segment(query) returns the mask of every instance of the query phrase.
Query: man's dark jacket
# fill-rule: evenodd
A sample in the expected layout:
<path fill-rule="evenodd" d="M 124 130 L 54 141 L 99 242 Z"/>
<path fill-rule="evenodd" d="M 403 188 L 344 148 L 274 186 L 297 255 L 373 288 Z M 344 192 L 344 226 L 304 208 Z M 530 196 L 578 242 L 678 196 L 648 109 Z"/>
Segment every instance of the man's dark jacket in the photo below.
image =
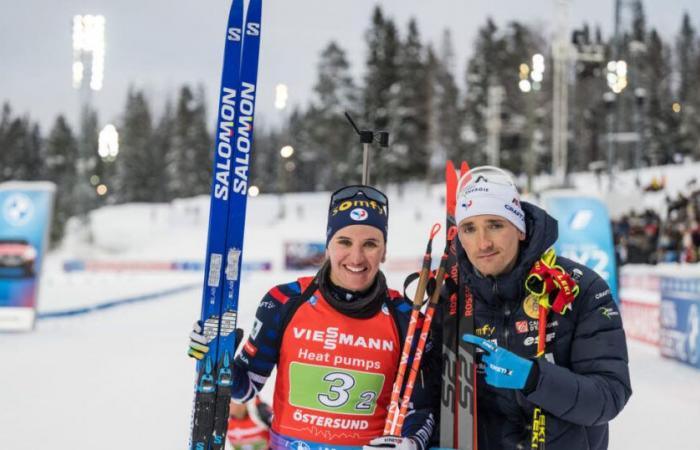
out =
<path fill-rule="evenodd" d="M 545 358 L 537 360 L 538 377 L 532 391 L 499 389 L 486 385 L 482 371 L 477 375 L 478 397 L 478 430 L 479 450 L 492 450 L 530 448 L 532 412 L 537 405 L 546 413 L 546 450 L 573 450 L 606 449 L 608 445 L 608 423 L 623 409 L 631 394 L 626 341 L 619 312 L 606 282 L 592 270 L 563 257 L 556 260 L 576 281 L 580 289 L 571 310 L 562 315 L 549 312 Z M 510 273 L 495 277 L 484 277 L 476 272 L 460 245 L 458 253 L 460 277 L 471 288 L 475 303 L 475 329 L 477 334 L 523 357 L 534 358 L 536 354 L 537 318 L 531 307 L 524 307 L 526 296 L 524 281 L 532 265 L 557 239 L 557 221 L 534 205 L 522 202 L 526 217 L 527 236 L 521 245 L 516 265 Z"/>

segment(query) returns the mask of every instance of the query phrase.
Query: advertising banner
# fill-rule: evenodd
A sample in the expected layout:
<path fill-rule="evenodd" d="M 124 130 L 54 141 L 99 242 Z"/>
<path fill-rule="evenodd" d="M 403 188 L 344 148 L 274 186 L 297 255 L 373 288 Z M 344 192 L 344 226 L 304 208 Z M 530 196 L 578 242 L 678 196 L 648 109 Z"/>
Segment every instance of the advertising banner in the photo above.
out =
<path fill-rule="evenodd" d="M 39 287 L 39 280 L 52 214 L 52 209 L 55 186 L 47 182 L 8 182 L 0 184 L 0 331 L 20 331 L 31 330 L 34 325 Z"/>
<path fill-rule="evenodd" d="M 579 193 L 568 191 L 545 192 L 542 197 L 543 206 L 549 214 L 558 220 L 559 237 L 555 246 L 557 254 L 571 259 L 587 266 L 595 271 L 606 280 L 610 287 L 615 301 L 619 302 L 616 262 L 612 232 L 609 215 L 605 205 L 599 198 L 583 196 Z"/>
<path fill-rule="evenodd" d="M 205 265 L 203 261 L 185 260 L 171 261 L 139 260 L 92 260 L 70 259 L 63 262 L 63 270 L 66 272 L 122 272 L 126 271 L 135 272 L 183 271 L 187 271 L 204 272 Z M 242 271 L 270 271 L 273 264 L 269 261 L 244 261 L 242 264 Z"/>
<path fill-rule="evenodd" d="M 700 278 L 662 277 L 661 284 L 660 329 L 660 346 L 661 354 L 667 357 L 672 358 L 700 369 Z"/>
<path fill-rule="evenodd" d="M 284 249 L 285 270 L 317 270 L 322 264 L 325 258 L 325 243 L 319 242 L 284 242 Z"/>
<path fill-rule="evenodd" d="M 652 345 L 659 346 L 659 311 L 661 299 L 661 277 L 657 272 L 657 266 L 631 265 L 620 266 L 619 275 L 619 292 L 622 317 L 626 335 L 628 339 L 634 339 Z"/>

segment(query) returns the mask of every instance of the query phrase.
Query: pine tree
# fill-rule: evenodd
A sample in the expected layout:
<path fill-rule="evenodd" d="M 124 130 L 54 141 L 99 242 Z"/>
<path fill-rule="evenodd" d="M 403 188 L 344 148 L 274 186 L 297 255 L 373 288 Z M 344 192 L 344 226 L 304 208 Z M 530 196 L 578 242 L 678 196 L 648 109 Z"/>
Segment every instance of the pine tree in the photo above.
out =
<path fill-rule="evenodd" d="M 432 94 L 430 72 L 426 63 L 426 59 L 420 38 L 420 34 L 415 19 L 410 19 L 408 26 L 406 39 L 401 43 L 398 58 L 399 82 L 397 96 L 397 104 L 398 108 L 395 112 L 398 120 L 398 128 L 393 130 L 394 138 L 392 152 L 396 160 L 395 166 L 397 179 L 404 180 L 415 178 L 425 178 L 427 173 L 428 153 L 427 147 L 430 115 L 431 111 L 430 104 Z"/>
<path fill-rule="evenodd" d="M 363 92 L 364 124 L 365 128 L 388 130 L 393 134 L 397 132 L 398 126 L 394 113 L 397 108 L 397 97 L 399 86 L 399 77 L 398 62 L 400 42 L 396 27 L 392 20 L 385 18 L 379 6 L 374 9 L 371 26 L 367 34 L 367 52 L 366 71 Z M 395 167 L 400 162 L 393 144 L 389 151 L 382 151 L 374 158 L 373 177 L 381 182 L 396 181 L 398 177 Z M 361 163 L 351 165 L 358 167 L 357 174 L 361 174 Z M 358 153 L 358 161 L 362 160 Z"/>
<path fill-rule="evenodd" d="M 152 175 L 154 162 L 152 156 L 153 135 L 152 120 L 149 106 L 143 92 L 136 90 L 132 87 L 128 90 L 126 105 L 121 127 L 120 140 L 120 151 L 117 161 L 117 198 L 119 202 L 147 202 L 152 200 L 152 192 L 158 188 Z"/>
<path fill-rule="evenodd" d="M 646 138 L 648 164 L 653 165 L 665 164 L 672 161 L 675 151 L 673 140 L 674 128 L 674 120 L 672 108 L 672 102 L 670 58 L 670 51 L 664 44 L 656 30 L 652 30 L 648 36 L 647 51 L 644 57 L 644 64 L 647 69 L 646 86 L 648 97 L 647 140 Z"/>
<path fill-rule="evenodd" d="M 466 79 L 465 121 L 468 125 L 467 133 L 473 137 L 469 143 L 470 164 L 474 166 L 485 164 L 487 160 L 487 134 L 486 113 L 488 106 L 489 88 L 502 85 L 498 73 L 498 60 L 503 51 L 504 43 L 498 36 L 498 28 L 490 17 L 486 24 L 478 30 L 472 58 L 467 62 Z"/>
<path fill-rule="evenodd" d="M 169 157 L 168 166 L 169 192 L 176 197 L 186 197 L 196 195 L 207 194 L 210 188 L 212 168 L 213 148 L 212 138 L 207 130 L 206 113 L 203 90 L 199 88 L 196 95 L 189 86 L 182 86 L 175 111 L 172 147 Z"/>
<path fill-rule="evenodd" d="M 435 93 L 434 97 L 435 111 L 434 117 L 437 149 L 436 155 L 439 155 L 434 164 L 439 170 L 446 159 L 460 160 L 465 158 L 469 161 L 469 155 L 465 154 L 465 147 L 461 139 L 462 113 L 459 108 L 460 94 L 454 75 L 454 53 L 450 31 L 445 29 L 442 39 L 440 57 L 436 58 L 431 54 L 429 65 L 435 67 L 434 85 Z"/>
<path fill-rule="evenodd" d="M 700 108 L 700 96 L 697 92 L 697 71 L 700 66 L 700 59 L 698 53 L 697 33 L 691 22 L 689 15 L 685 13 L 683 17 L 680 31 L 676 41 L 677 64 L 679 76 L 679 83 L 677 95 L 677 99 L 681 106 L 679 114 L 680 124 L 678 145 L 680 153 L 700 155 L 700 133 L 698 129 L 700 122 L 696 116 Z"/>
<path fill-rule="evenodd" d="M 11 180 L 34 181 L 42 178 L 42 142 L 38 125 L 32 123 L 28 117 L 12 117 L 11 109 L 9 104 L 5 104 L 0 122 L 0 148 L 2 155 L 0 159 L 0 181 Z"/>
<path fill-rule="evenodd" d="M 78 158 L 78 142 L 64 116 L 60 114 L 54 123 L 46 142 L 46 149 L 44 161 L 46 179 L 56 184 L 56 193 L 50 240 L 52 245 L 56 245 L 62 238 L 67 220 L 75 213 L 75 203 L 73 187 L 76 183 L 76 162 Z"/>
<path fill-rule="evenodd" d="M 80 128 L 77 140 L 77 157 L 75 161 L 76 167 L 76 178 L 73 187 L 73 192 L 72 196 L 75 202 L 75 214 L 82 219 L 86 219 L 87 213 L 98 205 L 98 201 L 94 186 L 91 179 L 95 173 L 99 137 L 97 112 L 85 104 L 81 110 L 80 123 Z"/>
<path fill-rule="evenodd" d="M 171 184 L 168 177 L 170 172 L 168 166 L 171 161 L 169 154 L 172 152 L 172 137 L 174 129 L 174 114 L 171 102 L 167 100 L 163 112 L 153 133 L 153 142 L 151 146 L 152 172 L 153 184 L 154 190 L 152 194 L 151 200 L 155 202 L 166 202 L 172 200 L 174 197 L 168 188 Z"/>
<path fill-rule="evenodd" d="M 605 49 L 599 27 L 593 34 L 588 24 L 584 24 L 578 31 L 576 45 L 577 55 L 575 83 L 569 91 L 573 106 L 570 110 L 570 117 L 569 128 L 572 134 L 568 152 L 571 171 L 577 171 L 588 170 L 589 164 L 594 161 L 600 161 L 605 159 L 605 150 L 602 145 L 601 136 L 606 133 L 606 110 L 603 101 L 603 95 L 608 89 L 606 82 L 606 66 Z"/>
<path fill-rule="evenodd" d="M 312 163 L 316 168 L 316 178 L 313 189 L 330 189 L 352 178 L 358 167 L 352 165 L 359 150 L 358 140 L 343 113 L 348 112 L 357 120 L 358 100 L 358 92 L 350 72 L 350 65 L 347 60 L 345 51 L 334 42 L 330 42 L 322 52 L 318 68 L 318 78 L 314 88 L 315 97 L 304 126 L 309 127 L 308 132 L 310 140 L 309 147 L 304 148 L 304 163 Z"/>

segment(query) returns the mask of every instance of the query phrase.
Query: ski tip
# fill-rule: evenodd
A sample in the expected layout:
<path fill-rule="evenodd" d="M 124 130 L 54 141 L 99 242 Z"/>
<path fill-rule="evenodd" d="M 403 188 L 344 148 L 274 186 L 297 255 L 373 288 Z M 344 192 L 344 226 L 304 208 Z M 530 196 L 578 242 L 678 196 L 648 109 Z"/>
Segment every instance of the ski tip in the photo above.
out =
<path fill-rule="evenodd" d="M 469 164 L 465 161 L 462 161 L 460 167 L 460 177 L 469 172 L 470 168 Z"/>

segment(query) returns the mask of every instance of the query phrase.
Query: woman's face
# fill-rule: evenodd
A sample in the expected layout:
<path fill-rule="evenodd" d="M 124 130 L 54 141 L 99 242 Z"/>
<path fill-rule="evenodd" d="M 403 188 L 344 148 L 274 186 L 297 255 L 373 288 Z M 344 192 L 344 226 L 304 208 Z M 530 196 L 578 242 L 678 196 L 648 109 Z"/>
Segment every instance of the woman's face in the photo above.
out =
<path fill-rule="evenodd" d="M 363 291 L 371 286 L 379 270 L 381 263 L 385 260 L 386 248 L 382 232 L 377 228 L 366 225 L 349 225 L 336 232 L 329 243 L 326 252 L 331 264 L 330 279 L 335 285 L 351 291 Z"/>

